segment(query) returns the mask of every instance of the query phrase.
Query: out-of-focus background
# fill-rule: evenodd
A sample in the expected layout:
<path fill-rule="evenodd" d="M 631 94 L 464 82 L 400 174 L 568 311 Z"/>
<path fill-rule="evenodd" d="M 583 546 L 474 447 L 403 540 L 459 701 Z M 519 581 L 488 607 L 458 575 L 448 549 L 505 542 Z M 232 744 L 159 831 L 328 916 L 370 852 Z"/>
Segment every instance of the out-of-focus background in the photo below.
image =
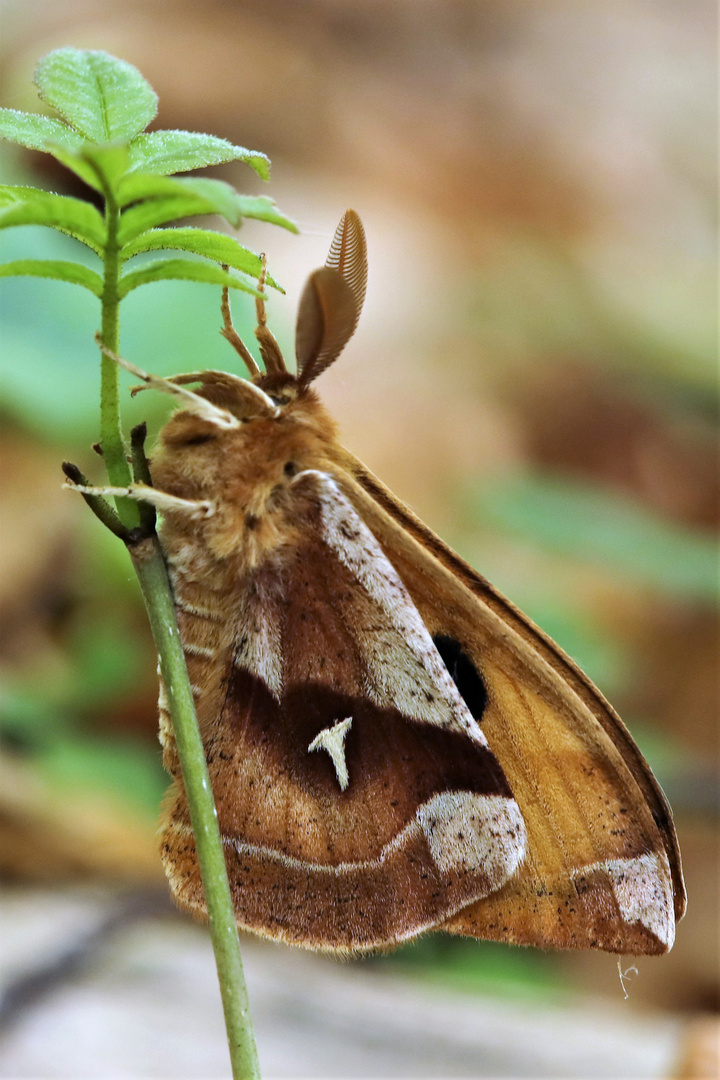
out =
<path fill-rule="evenodd" d="M 340 423 L 344 442 L 429 524 L 574 656 L 622 713 L 674 806 L 689 892 L 689 909 L 669 957 L 637 961 L 622 990 L 615 959 L 602 953 L 549 954 L 433 936 L 388 956 L 345 965 L 248 942 L 246 954 L 265 1073 L 275 1076 L 714 1076 L 717 996 L 717 685 L 716 88 L 716 10 L 711 0 L 545 0 L 264 0 L 124 0 L 4 0 L 0 49 L 2 105 L 35 111 L 32 72 L 39 56 L 61 45 L 104 49 L 137 65 L 161 97 L 157 126 L 208 131 L 269 154 L 274 168 L 269 186 L 240 164 L 213 171 L 245 191 L 269 193 L 302 228 L 300 237 L 248 222 L 240 239 L 268 257 L 288 295 L 271 298 L 270 323 L 290 356 L 298 294 L 306 274 L 323 262 L 336 222 L 348 205 L 362 214 L 368 237 L 371 276 L 359 332 L 318 387 Z M 154 826 L 164 785 L 156 737 L 155 658 L 126 553 L 59 484 L 62 458 L 97 474 L 90 446 L 97 438 L 97 301 L 58 282 L 2 281 L 2 567 L 0 581 L 2 941 L 5 981 L 3 1075 L 22 1077 L 202 1077 L 227 1075 L 210 949 L 202 930 L 172 913 L 158 867 Z M 122 352 L 160 374 L 237 363 L 218 333 L 218 296 L 211 286 L 161 283 L 132 294 L 124 305 Z M 1 180 L 81 194 L 48 157 L 5 147 Z M 2 234 L 2 257 L 67 257 L 73 241 L 26 226 Z M 145 417 L 156 433 L 166 406 L 144 394 L 127 406 L 127 427 Z M 253 313 L 242 297 L 234 301 L 236 324 L 249 337 Z"/>

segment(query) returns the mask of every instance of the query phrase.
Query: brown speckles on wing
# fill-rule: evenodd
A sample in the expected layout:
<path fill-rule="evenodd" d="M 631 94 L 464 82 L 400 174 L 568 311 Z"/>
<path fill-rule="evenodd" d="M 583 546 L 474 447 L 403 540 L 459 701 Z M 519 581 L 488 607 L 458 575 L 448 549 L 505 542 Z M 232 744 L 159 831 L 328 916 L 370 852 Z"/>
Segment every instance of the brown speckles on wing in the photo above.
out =
<path fill-rule="evenodd" d="M 674 927 L 671 876 L 666 855 L 659 841 L 653 820 L 638 800 L 637 787 L 613 746 L 598 746 L 596 733 L 584 731 L 580 723 L 505 672 L 488 672 L 491 702 L 484 719 L 484 730 L 510 778 L 528 828 L 528 856 L 511 882 L 496 893 L 475 903 L 454 917 L 446 928 L 454 932 L 548 947 L 595 947 L 623 953 L 664 953 L 672 943 Z M 653 855 L 654 893 L 659 900 L 656 919 L 636 914 L 644 910 L 640 896 L 636 905 L 620 902 L 617 879 L 608 869 L 619 860 L 641 860 Z"/>
<path fill-rule="evenodd" d="M 432 635 L 451 637 L 480 672 L 488 695 L 481 728 L 503 769 L 528 828 L 528 847 L 525 861 L 502 889 L 472 904 L 445 924 L 453 932 L 544 947 L 595 947 L 623 953 L 662 953 L 672 945 L 674 922 L 684 911 L 684 888 L 672 818 L 662 792 L 624 726 L 596 689 L 550 641 L 427 530 L 359 465 L 354 466 L 359 486 L 349 477 L 342 487 L 381 541 Z M 631 885 L 620 883 L 613 867 L 629 860 Z"/>
<path fill-rule="evenodd" d="M 320 473 L 301 473 L 293 484 L 294 501 L 287 507 L 300 539 L 248 576 L 224 685 L 224 704 L 206 732 L 209 764 L 239 924 L 273 936 L 316 947 L 351 950 L 389 945 L 431 927 L 477 898 L 497 889 L 515 870 L 524 852 L 524 826 L 508 785 L 475 720 L 471 717 L 394 569 L 331 479 Z M 166 859 L 177 897 L 184 906 L 203 911 L 184 801 L 179 798 L 169 814 Z M 307 750 L 319 733 L 351 717 L 343 748 L 349 783 L 342 790 L 331 755 Z"/>

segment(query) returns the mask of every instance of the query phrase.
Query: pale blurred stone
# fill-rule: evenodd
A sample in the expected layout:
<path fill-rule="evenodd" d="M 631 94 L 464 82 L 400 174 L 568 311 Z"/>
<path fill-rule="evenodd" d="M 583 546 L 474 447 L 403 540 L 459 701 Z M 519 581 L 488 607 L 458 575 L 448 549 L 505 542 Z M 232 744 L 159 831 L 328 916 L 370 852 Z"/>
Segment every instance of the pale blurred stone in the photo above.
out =
<path fill-rule="evenodd" d="M 264 1077 L 447 1077 L 658 1078 L 667 1076 L 678 1053 L 680 1023 L 667 1014 L 634 1015 L 589 997 L 570 1010 L 453 993 L 373 968 L 347 964 L 251 939 L 243 939 L 243 955 Z M 230 1076 L 212 952 L 205 930 L 164 910 L 160 900 L 160 913 L 121 926 L 88 953 L 84 967 L 26 1006 L 7 1032 L 0 1058 L 0 1074 L 7 1080 L 124 1080 L 128 1078 L 217 1078 Z M 109 893 L 7 891 L 2 897 L 2 930 L 11 976 L 38 969 L 47 948 L 50 959 L 73 946 L 117 909 L 118 900 Z"/>

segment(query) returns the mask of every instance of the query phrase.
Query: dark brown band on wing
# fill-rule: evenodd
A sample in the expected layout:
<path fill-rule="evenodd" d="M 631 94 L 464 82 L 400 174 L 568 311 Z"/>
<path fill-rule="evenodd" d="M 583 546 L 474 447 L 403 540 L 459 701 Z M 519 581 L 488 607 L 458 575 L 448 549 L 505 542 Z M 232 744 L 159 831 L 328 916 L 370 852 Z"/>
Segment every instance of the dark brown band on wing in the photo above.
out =
<path fill-rule="evenodd" d="M 507 782 L 492 752 L 462 732 L 408 720 L 398 711 L 315 684 L 288 689 L 279 702 L 259 678 L 238 667 L 230 676 L 221 734 L 208 744 L 208 759 L 238 924 L 295 944 L 352 951 L 388 946 L 431 927 L 499 887 L 516 868 L 524 853 L 524 827 Z M 164 856 L 179 904 L 204 915 L 202 887 L 184 799 L 175 801 L 164 836 Z M 323 730 L 348 717 L 353 718 L 344 743 L 349 785 L 343 792 L 329 753 L 308 751 L 309 743 Z"/>
<path fill-rule="evenodd" d="M 392 821 L 387 841 L 414 816 L 418 806 L 434 795 L 446 791 L 463 791 L 512 797 L 511 789 L 492 751 L 462 732 L 409 720 L 396 709 L 378 707 L 368 699 L 344 694 L 327 686 L 312 684 L 288 688 L 278 702 L 259 678 L 236 666 L 231 676 L 224 719 L 248 741 L 262 746 L 269 772 L 288 777 L 320 799 L 333 798 L 344 804 L 367 798 L 370 791 L 383 790 L 392 809 L 387 818 Z M 308 753 L 308 746 L 319 732 L 350 716 L 353 720 L 344 742 L 350 786 L 341 793 L 333 764 L 328 753 Z"/>

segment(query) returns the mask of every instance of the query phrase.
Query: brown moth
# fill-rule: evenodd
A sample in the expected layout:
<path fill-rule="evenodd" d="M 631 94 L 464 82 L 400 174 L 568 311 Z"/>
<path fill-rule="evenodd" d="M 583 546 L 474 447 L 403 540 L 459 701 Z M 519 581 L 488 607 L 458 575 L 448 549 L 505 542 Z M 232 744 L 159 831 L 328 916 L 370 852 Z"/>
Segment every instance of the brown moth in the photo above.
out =
<path fill-rule="evenodd" d="M 336 359 L 357 326 L 366 286 L 366 247 L 360 218 L 348 210 L 337 230 L 326 265 L 310 277 L 299 304 L 296 375 L 289 373 L 258 302 L 258 336 L 265 374 L 235 333 L 224 296 L 225 334 L 245 360 L 251 379 L 204 370 L 166 380 L 140 374 L 147 383 L 182 398 L 180 410 L 164 426 L 152 462 L 153 486 L 127 489 L 162 510 L 161 537 L 176 597 L 178 620 L 217 806 L 238 926 L 293 944 L 343 952 L 389 947 L 430 929 L 542 947 L 593 947 L 619 953 L 665 953 L 686 905 L 679 853 L 670 809 L 647 764 L 617 715 L 588 679 L 558 647 L 432 533 L 337 441 L 335 426 L 310 384 Z M 173 893 L 181 907 L 207 915 L 165 693 L 160 687 L 160 714 L 165 766 L 173 777 L 163 829 L 162 855 Z"/>

